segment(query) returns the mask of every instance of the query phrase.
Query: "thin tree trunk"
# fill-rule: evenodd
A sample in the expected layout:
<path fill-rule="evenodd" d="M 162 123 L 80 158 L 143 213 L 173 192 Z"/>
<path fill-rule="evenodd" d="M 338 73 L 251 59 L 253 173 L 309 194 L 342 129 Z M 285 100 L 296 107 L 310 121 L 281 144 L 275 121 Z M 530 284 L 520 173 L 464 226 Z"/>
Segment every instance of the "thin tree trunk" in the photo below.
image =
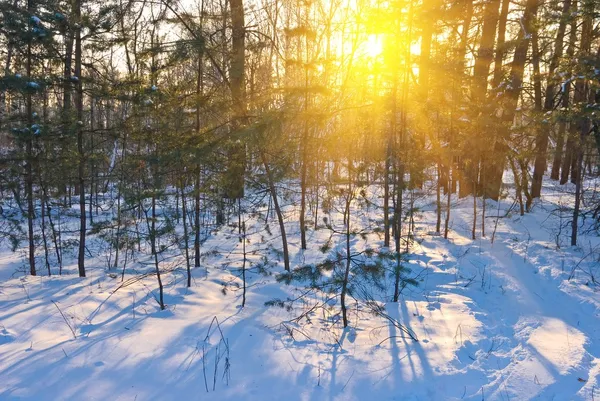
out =
<path fill-rule="evenodd" d="M 59 237 L 58 237 L 54 222 L 53 222 L 51 209 L 48 196 L 45 188 L 41 183 L 41 187 L 43 199 L 42 208 L 45 207 L 46 209 L 47 215 L 51 230 L 53 243 L 54 243 L 55 251 L 57 259 L 57 262 L 59 266 L 59 272 L 62 271 L 62 266 L 61 247 Z"/>
<path fill-rule="evenodd" d="M 194 264 L 195 268 L 200 268 L 200 240 L 201 234 L 200 215 L 201 211 L 200 204 L 200 173 L 199 169 L 195 171 L 194 200 L 194 229 L 195 233 L 194 240 Z"/>
<path fill-rule="evenodd" d="M 578 226 L 578 222 L 580 211 L 582 188 L 583 174 L 582 170 L 583 152 L 580 148 L 577 155 L 578 170 L 578 177 L 576 178 L 575 189 L 575 200 L 572 220 L 571 225 L 571 246 L 577 246 Z"/>
<path fill-rule="evenodd" d="M 525 208 L 526 212 L 530 212 L 533 199 L 529 191 L 528 174 L 529 174 L 528 163 L 524 159 L 520 159 L 519 164 L 521 172 L 521 181 L 523 194 L 524 194 L 526 199 Z"/>
<path fill-rule="evenodd" d="M 247 287 L 246 278 L 246 265 L 247 261 L 246 244 L 246 227 L 245 220 L 242 224 L 242 248 L 243 252 L 242 275 L 243 289 L 242 298 L 242 302 L 241 307 L 244 308 L 246 301 L 246 291 Z M 238 203 L 241 201 L 238 199 Z"/>
<path fill-rule="evenodd" d="M 157 278 L 159 289 L 159 301 L 160 309 L 163 310 L 165 309 L 163 287 L 159 265 L 158 255 L 156 243 L 156 238 L 157 234 L 156 227 L 156 197 L 153 193 L 151 200 L 151 216 L 150 229 L 151 251 L 154 261 Z"/>
<path fill-rule="evenodd" d="M 82 51 L 81 28 L 80 26 L 76 28 L 75 43 L 75 72 L 77 92 L 76 100 L 77 120 L 77 141 L 78 163 L 79 208 L 80 214 L 79 242 L 78 259 L 78 269 L 80 278 L 86 276 L 85 266 L 86 219 L 85 179 L 84 176 L 85 162 L 83 128 L 83 97 L 82 74 Z M 75 19 L 79 24 L 81 20 L 81 0 L 75 0 L 74 13 Z"/>
<path fill-rule="evenodd" d="M 572 174 L 571 170 L 574 160 L 573 153 L 574 143 L 575 139 L 573 130 L 569 127 L 567 134 L 567 139 L 565 147 L 565 151 L 562 160 L 562 164 L 559 184 L 564 185 L 569 181 L 569 177 L 570 173 Z M 571 122 L 570 125 L 574 123 Z"/>
<path fill-rule="evenodd" d="M 396 263 L 394 275 L 394 289 L 393 302 L 398 302 L 399 298 L 401 275 L 401 257 L 402 253 L 401 248 L 402 224 L 403 194 L 403 190 L 404 182 L 403 177 L 404 173 L 402 165 L 398 169 L 396 196 L 396 203 L 394 211 L 394 228 L 395 254 Z"/>
<path fill-rule="evenodd" d="M 308 165 L 308 152 L 309 130 L 308 123 L 305 119 L 302 140 L 301 183 L 300 181 L 301 189 L 301 200 L 299 221 L 300 225 L 301 243 L 301 249 L 307 249 L 305 216 L 306 212 L 307 173 Z M 307 113 L 309 100 L 308 97 L 308 68 L 305 68 L 305 84 L 306 92 L 304 102 L 304 112 Z"/>
<path fill-rule="evenodd" d="M 264 166 L 270 193 L 273 201 L 274 208 L 277 216 L 282 239 L 283 256 L 284 260 L 284 266 L 286 271 L 290 271 L 290 266 L 289 253 L 286 233 L 283 215 L 277 196 L 276 188 L 274 182 L 273 176 L 264 152 L 260 151 L 261 160 Z"/>
<path fill-rule="evenodd" d="M 195 268 L 200 267 L 200 237 L 201 233 L 200 218 L 200 187 L 201 183 L 200 176 L 201 169 L 198 163 L 194 172 L 194 231 L 195 235 L 194 242 L 194 264 Z M 203 94 L 204 85 L 203 78 L 203 54 L 200 54 L 198 58 L 196 89 L 196 133 L 199 137 L 201 128 L 201 116 L 200 112 L 201 108 L 201 97 Z"/>
<path fill-rule="evenodd" d="M 441 229 L 441 186 L 440 169 L 440 165 L 441 164 L 437 163 L 437 169 L 436 192 L 436 233 L 439 234 Z"/>
<path fill-rule="evenodd" d="M 348 325 L 346 298 L 348 290 L 348 284 L 351 265 L 351 252 L 350 241 L 351 237 L 350 216 L 350 207 L 352 199 L 352 190 L 351 167 L 351 160 L 349 160 L 348 167 L 348 185 L 344 213 L 344 219 L 346 222 L 345 238 L 346 246 L 346 261 L 340 297 L 340 302 L 343 321 L 343 326 L 345 329 Z"/>
<path fill-rule="evenodd" d="M 176 200 L 175 208 L 175 212 L 176 224 L 178 225 L 180 222 L 180 217 L 181 219 L 179 208 L 180 210 L 180 201 L 179 197 L 180 195 L 179 182 L 180 180 L 175 179 L 176 183 L 175 184 L 175 202 Z"/>
<path fill-rule="evenodd" d="M 520 208 L 520 215 L 523 216 L 525 211 L 523 199 L 522 194 L 522 185 L 521 176 L 516 166 L 514 159 L 510 156 L 509 161 L 513 174 L 515 185 L 515 192 Z"/>
<path fill-rule="evenodd" d="M 444 227 L 444 238 L 446 239 L 448 238 L 449 226 L 451 207 L 451 196 L 452 192 L 448 189 L 446 196 L 447 194 L 446 207 L 446 211 Z M 448 186 L 452 185 L 451 184 L 451 180 L 452 180 L 450 172 L 449 173 L 447 177 L 448 177 Z"/>
<path fill-rule="evenodd" d="M 306 209 L 307 171 L 307 150 L 303 150 L 303 160 L 301 168 L 301 198 L 299 222 L 300 226 L 301 244 L 301 249 L 303 250 L 307 249 L 306 232 L 306 225 L 305 221 Z M 305 148 L 307 145 L 307 135 L 305 135 L 303 141 Z"/>
<path fill-rule="evenodd" d="M 186 183 L 184 178 L 180 185 L 181 189 L 181 200 L 183 217 L 184 241 L 184 253 L 186 262 L 187 276 L 187 288 L 191 287 L 191 271 L 189 253 L 189 239 L 187 219 L 187 204 L 185 191 Z"/>
<path fill-rule="evenodd" d="M 390 226 L 389 209 L 390 187 L 389 177 L 390 173 L 391 163 L 391 147 L 392 149 L 391 141 L 392 141 L 390 132 L 388 139 L 387 144 L 385 164 L 384 171 L 384 197 L 383 201 L 384 223 L 384 247 L 389 248 L 390 244 Z"/>
<path fill-rule="evenodd" d="M 48 276 L 51 276 L 51 270 L 49 258 L 48 244 L 47 240 L 46 231 L 46 212 L 45 205 L 46 201 L 44 193 L 42 190 L 42 195 L 40 207 L 41 211 L 41 225 L 42 237 L 44 249 L 45 264 L 48 272 Z M 42 181 L 41 175 L 38 171 L 40 181 Z M 42 187 L 41 182 L 39 187 Z"/>
<path fill-rule="evenodd" d="M 318 219 L 319 197 L 319 165 L 319 161 L 318 157 L 316 157 L 315 164 L 315 173 L 314 177 L 315 181 L 315 196 L 314 217 L 314 230 L 318 230 Z"/>
<path fill-rule="evenodd" d="M 487 200 L 484 192 L 484 195 L 482 199 L 482 208 L 481 227 L 481 234 L 482 238 L 486 236 L 485 232 L 485 228 L 486 206 Z"/>
<path fill-rule="evenodd" d="M 119 255 L 121 246 L 121 242 L 122 211 L 121 203 L 122 191 L 122 184 L 124 180 L 124 165 L 127 146 L 127 135 L 125 132 L 123 139 L 122 149 L 121 154 L 121 164 L 119 172 L 119 182 L 117 185 L 117 223 L 116 244 L 115 257 L 114 268 L 116 269 L 118 266 Z M 126 255 L 127 258 L 127 246 L 125 249 Z"/>
<path fill-rule="evenodd" d="M 29 248 L 29 259 L 30 275 L 36 276 L 35 255 L 34 230 L 33 223 L 35 216 L 35 212 L 33 194 L 33 145 L 33 140 L 30 134 L 26 142 L 26 161 L 25 165 L 26 181 L 27 207 L 28 234 Z M 32 81 L 31 73 L 32 65 L 32 39 L 29 38 L 27 48 L 27 78 Z M 33 123 L 32 96 L 29 92 L 26 98 L 26 109 L 28 125 L 30 128 Z M 28 0 L 27 5 L 28 9 L 28 13 L 32 15 L 33 11 L 33 0 Z"/>
<path fill-rule="evenodd" d="M 120 188 L 117 191 L 117 226 L 116 230 L 117 230 L 115 238 L 115 258 L 113 268 L 116 269 L 118 265 L 120 248 L 121 226 L 121 199 Z"/>
<path fill-rule="evenodd" d="M 558 126 L 557 135 L 556 146 L 554 152 L 551 174 L 551 179 L 558 180 L 560 175 L 560 168 L 561 168 L 563 152 L 565 135 L 566 131 L 566 124 L 564 121 L 560 121 Z M 568 105 L 568 99 L 567 102 Z"/>
<path fill-rule="evenodd" d="M 477 203 L 476 188 L 474 188 L 473 197 L 473 213 L 472 234 L 472 240 L 476 240 L 476 236 L 477 218 Z M 473 182 L 476 184 L 476 181 Z"/>
<path fill-rule="evenodd" d="M 93 154 L 92 153 L 90 157 L 89 170 L 89 186 L 90 190 L 89 197 L 89 206 L 88 204 L 89 214 L 90 226 L 93 226 L 93 198 L 95 183 L 96 181 L 94 176 L 95 174 L 95 163 Z M 94 128 L 94 115 L 95 113 L 94 100 L 90 98 L 90 131 L 93 132 Z M 94 135 L 90 135 L 90 153 L 94 152 Z"/>

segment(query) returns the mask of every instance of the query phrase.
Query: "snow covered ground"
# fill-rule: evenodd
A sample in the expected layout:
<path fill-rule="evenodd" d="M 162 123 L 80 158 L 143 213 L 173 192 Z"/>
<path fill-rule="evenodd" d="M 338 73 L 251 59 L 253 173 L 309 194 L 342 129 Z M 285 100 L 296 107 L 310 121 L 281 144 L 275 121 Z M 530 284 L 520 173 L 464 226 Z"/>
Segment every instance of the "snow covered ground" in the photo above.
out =
<path fill-rule="evenodd" d="M 120 275 L 109 275 L 101 256 L 89 260 L 88 278 L 80 279 L 74 275 L 29 277 L 15 272 L 24 265 L 20 253 L 0 252 L 0 400 L 7 400 L 493 400 L 600 400 L 600 287 L 591 280 L 600 278 L 599 239 L 593 235 L 580 237 L 581 248 L 567 247 L 567 230 L 558 227 L 569 219 L 555 210 L 572 196 L 546 188 L 546 194 L 530 214 L 520 217 L 517 210 L 507 213 L 513 200 L 487 203 L 486 237 L 471 241 L 472 197 L 453 203 L 449 240 L 433 234 L 435 218 L 432 205 L 424 204 L 417 220 L 416 235 L 409 262 L 419 286 L 404 289 L 400 303 L 385 303 L 386 313 L 414 331 L 419 341 L 411 341 L 389 322 L 364 310 L 362 305 L 351 302 L 350 328 L 342 330 L 337 313 L 337 299 L 327 300 L 332 309 L 319 311 L 310 320 L 290 321 L 320 296 L 299 286 L 279 284 L 273 276 L 250 271 L 246 306 L 241 308 L 239 240 L 235 228 L 227 226 L 204 242 L 203 268 L 195 269 L 192 287 L 186 288 L 184 269 L 165 274 L 167 310 L 161 312 L 155 300 L 156 284 L 152 275 L 137 281 L 129 270 L 123 285 Z M 324 229 L 310 232 L 308 252 L 300 252 L 296 224 L 290 217 L 289 226 L 293 267 L 324 256 L 317 249 L 331 235 Z M 251 250 L 279 245 L 276 221 L 271 223 L 271 235 L 261 228 L 265 223 L 249 219 Z M 291 309 L 264 306 L 266 301 L 302 297 L 306 301 Z M 382 244 L 377 234 L 353 239 L 355 249 Z M 249 256 L 253 263 L 259 263 L 261 251 Z M 493 245 L 491 239 L 497 215 L 499 219 Z M 281 263 L 272 270 L 282 272 Z"/>

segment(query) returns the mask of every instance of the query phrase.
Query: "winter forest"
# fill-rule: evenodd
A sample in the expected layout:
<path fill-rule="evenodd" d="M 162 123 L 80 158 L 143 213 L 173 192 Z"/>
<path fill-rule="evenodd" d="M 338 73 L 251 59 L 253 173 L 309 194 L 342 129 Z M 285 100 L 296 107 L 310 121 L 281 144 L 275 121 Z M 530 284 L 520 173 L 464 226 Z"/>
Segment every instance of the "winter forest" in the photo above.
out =
<path fill-rule="evenodd" d="M 600 2 L 591 0 L 0 0 L 0 291 L 0 400 L 290 400 L 294 401 L 445 400 L 600 400 Z"/>

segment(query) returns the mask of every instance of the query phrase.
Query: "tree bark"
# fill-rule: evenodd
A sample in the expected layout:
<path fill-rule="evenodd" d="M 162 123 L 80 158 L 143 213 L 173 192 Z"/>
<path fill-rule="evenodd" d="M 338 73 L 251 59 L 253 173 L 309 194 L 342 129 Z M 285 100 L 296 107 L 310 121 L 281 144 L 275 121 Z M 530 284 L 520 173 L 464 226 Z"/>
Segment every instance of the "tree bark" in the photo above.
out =
<path fill-rule="evenodd" d="M 189 235 L 188 233 L 187 208 L 186 191 L 185 193 L 186 182 L 185 177 L 181 182 L 181 196 L 183 221 L 184 237 L 184 253 L 186 262 L 187 278 L 187 288 L 191 287 L 191 270 L 189 254 Z"/>
<path fill-rule="evenodd" d="M 200 219 L 200 189 L 201 183 L 200 176 L 201 168 L 198 162 L 193 170 L 194 180 L 194 231 L 195 235 L 194 240 L 194 264 L 195 268 L 200 268 L 200 238 L 201 234 Z M 201 133 L 201 98 L 203 95 L 204 84 L 203 79 L 203 55 L 201 52 L 198 57 L 198 63 L 196 85 L 196 128 L 196 133 L 199 137 Z"/>
<path fill-rule="evenodd" d="M 473 79 L 471 90 L 472 101 L 475 106 L 474 110 L 477 121 L 487 113 L 487 89 L 491 63 L 492 63 L 494 54 L 494 44 L 499 17 L 500 0 L 493 0 L 485 4 L 483 14 L 483 21 L 481 39 L 474 66 Z M 478 187 L 483 194 L 484 200 L 486 196 L 486 187 L 482 183 L 478 185 L 480 170 L 485 172 L 485 165 L 486 161 L 482 154 L 483 147 L 479 142 L 475 142 L 467 152 L 467 173 L 464 181 L 469 181 L 474 188 L 469 188 L 475 197 L 478 193 L 473 190 Z"/>
<path fill-rule="evenodd" d="M 546 92 L 543 110 L 547 112 L 554 110 L 554 103 L 556 87 L 558 83 L 555 73 L 563 54 L 564 37 L 567 24 L 567 17 L 570 11 L 571 5 L 571 0 L 564 0 L 563 5 L 562 13 L 556 36 L 554 52 L 552 56 L 548 70 L 548 76 L 546 86 Z M 550 131 L 552 127 L 549 123 L 545 123 L 540 128 L 536 137 L 534 169 L 532 181 L 531 196 L 535 198 L 541 197 L 541 190 L 544 172 L 546 171 L 548 142 Z"/>
<path fill-rule="evenodd" d="M 501 10 L 499 15 L 498 24 L 498 32 L 496 46 L 496 51 L 494 59 L 494 71 L 493 75 L 492 86 L 496 89 L 500 84 L 503 77 L 503 62 L 506 51 L 505 47 L 506 47 L 505 39 L 506 33 L 506 28 L 510 3 L 510 0 L 502 0 Z"/>
<path fill-rule="evenodd" d="M 81 25 L 76 26 L 75 43 L 75 71 L 76 83 L 77 141 L 78 164 L 79 207 L 80 217 L 79 238 L 78 261 L 78 269 L 80 277 L 86 277 L 85 267 L 86 231 L 87 218 L 86 220 L 85 179 L 84 175 L 85 163 L 84 143 L 83 120 L 83 100 L 82 71 L 82 50 Z M 75 0 L 74 5 L 74 17 L 78 24 L 81 24 L 81 0 Z"/>
<path fill-rule="evenodd" d="M 507 101 L 502 112 L 502 126 L 499 137 L 497 137 L 493 146 L 494 162 L 486 170 L 490 170 L 489 182 L 486 191 L 490 198 L 498 200 L 500 195 L 500 191 L 505 163 L 507 156 L 507 150 L 510 133 L 510 129 L 515 117 L 519 98 L 522 88 L 524 72 L 524 67 L 526 62 L 529 45 L 535 28 L 535 21 L 538 5 L 538 0 L 527 0 L 521 21 L 522 25 L 517 38 L 515 50 L 511 67 L 509 86 L 506 91 Z"/>
<path fill-rule="evenodd" d="M 246 110 L 245 87 L 245 21 L 243 0 L 229 0 L 231 14 L 232 38 L 232 54 L 230 64 L 230 82 L 234 113 L 233 123 L 232 126 L 235 131 L 245 125 Z M 244 195 L 244 180 L 246 161 L 246 150 L 244 141 L 240 140 L 234 142 L 230 148 L 229 162 L 227 171 L 226 196 L 231 199 L 241 199 Z"/>
<path fill-rule="evenodd" d="M 581 115 L 576 118 L 576 124 L 572 125 L 579 135 L 574 145 L 574 170 L 572 173 L 572 179 L 576 186 L 575 193 L 575 201 L 572 221 L 571 246 L 577 246 L 578 224 L 582 194 L 582 187 L 584 175 L 584 169 L 583 165 L 585 141 L 590 130 L 590 122 L 588 116 Z M 583 20 L 580 47 L 580 59 L 584 60 L 590 56 L 591 47 L 593 36 L 593 28 L 594 0 L 584 0 L 582 4 Z M 574 97 L 574 107 L 589 101 L 589 83 L 583 78 L 578 77 Z"/>
<path fill-rule="evenodd" d="M 26 143 L 25 173 L 26 177 L 27 211 L 29 251 L 29 260 L 30 274 L 33 276 L 37 275 L 35 261 L 35 253 L 34 230 L 33 223 L 35 216 L 35 211 L 33 193 L 33 164 L 34 160 L 33 149 L 33 134 L 30 130 Z M 32 65 L 32 39 L 30 38 L 27 45 L 27 58 L 26 62 L 27 74 L 28 79 L 32 81 L 31 73 Z M 26 97 L 26 108 L 28 127 L 31 128 L 33 121 L 32 95 L 29 92 Z M 28 0 L 27 5 L 29 15 L 33 13 L 33 0 Z"/>
<path fill-rule="evenodd" d="M 290 264 L 288 246 L 287 242 L 287 238 L 284 221 L 283 214 L 280 207 L 278 199 L 275 185 L 272 173 L 265 155 L 264 152 L 259 150 L 260 154 L 261 160 L 265 169 L 266 176 L 269 188 L 273 202 L 274 208 L 277 215 L 279 225 L 282 238 L 282 246 L 283 250 L 284 266 L 286 271 L 290 271 Z"/>

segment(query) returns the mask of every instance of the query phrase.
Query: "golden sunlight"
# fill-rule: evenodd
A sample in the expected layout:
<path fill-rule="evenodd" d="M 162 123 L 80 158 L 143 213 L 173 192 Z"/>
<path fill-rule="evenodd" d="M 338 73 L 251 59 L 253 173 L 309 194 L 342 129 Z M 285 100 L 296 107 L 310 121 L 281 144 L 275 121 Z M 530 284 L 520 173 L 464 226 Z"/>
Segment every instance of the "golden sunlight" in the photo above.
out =
<path fill-rule="evenodd" d="M 380 36 L 375 34 L 370 34 L 366 42 L 364 42 L 363 50 L 365 55 L 371 58 L 375 58 L 382 54 L 383 50 L 383 45 L 382 40 Z"/>

